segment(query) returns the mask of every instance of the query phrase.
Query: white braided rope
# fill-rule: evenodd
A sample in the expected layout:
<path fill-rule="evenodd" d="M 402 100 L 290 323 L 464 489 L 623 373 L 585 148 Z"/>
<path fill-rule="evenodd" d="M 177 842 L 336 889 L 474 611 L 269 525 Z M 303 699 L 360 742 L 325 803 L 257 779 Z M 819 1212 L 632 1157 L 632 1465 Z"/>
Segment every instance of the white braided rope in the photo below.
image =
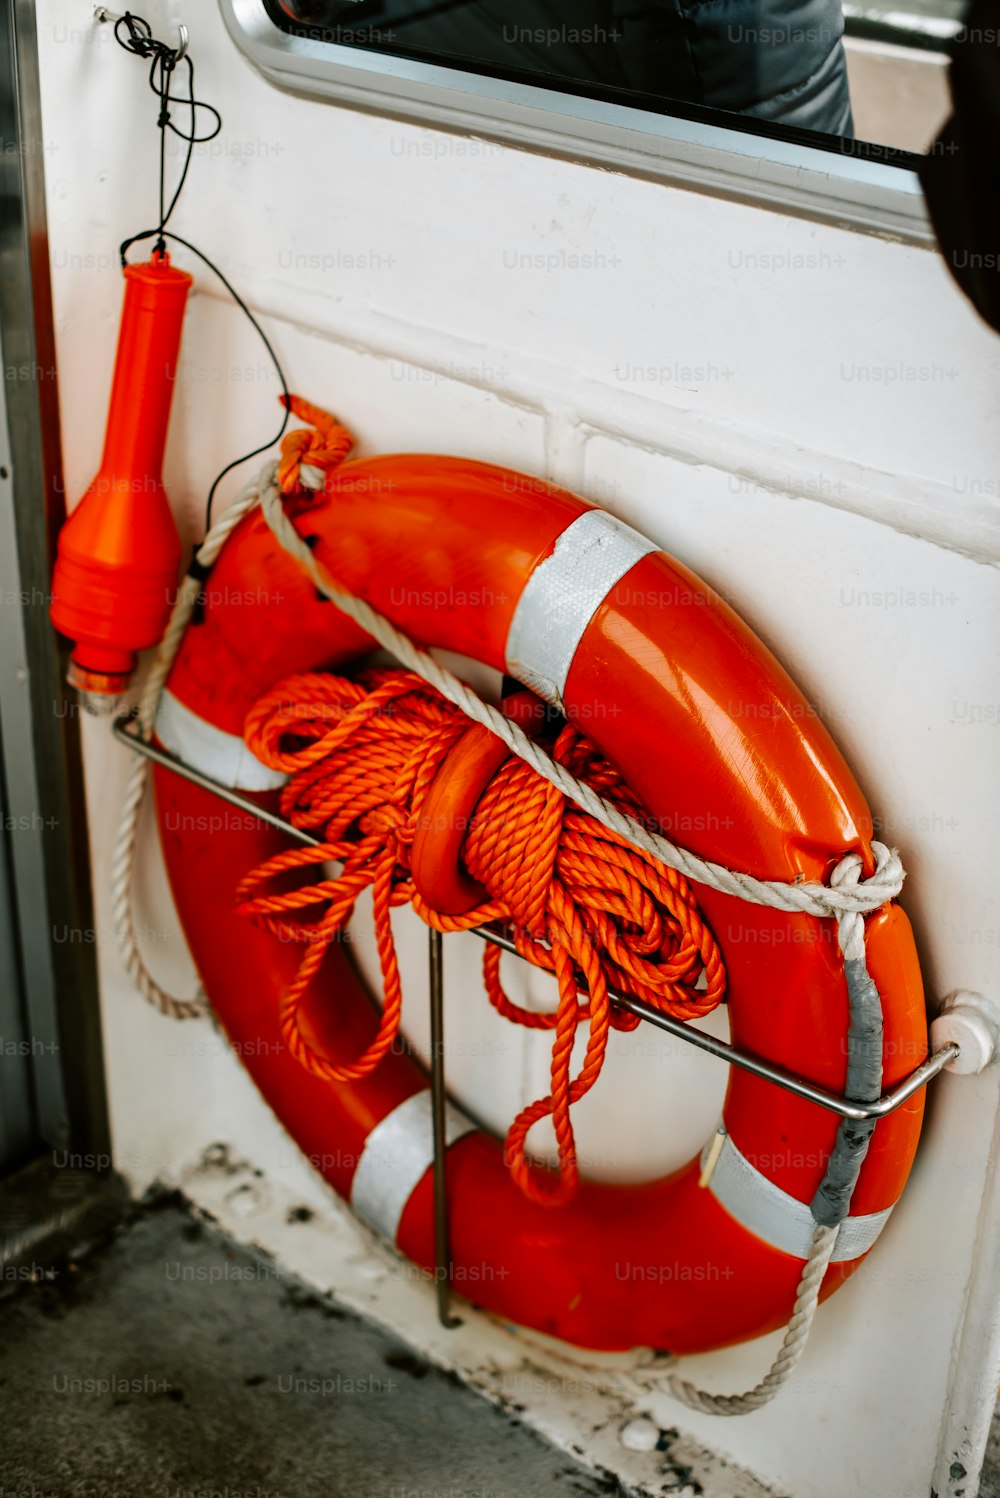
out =
<path fill-rule="evenodd" d="M 482 699 L 363 600 L 339 588 L 325 572 L 286 515 L 277 481 L 277 464 L 268 464 L 210 531 L 198 552 L 198 562 L 210 568 L 235 527 L 258 503 L 278 543 L 300 564 L 319 591 L 408 668 L 414 671 L 471 719 L 497 734 L 510 750 L 599 822 L 693 881 L 760 906 L 836 920 L 844 960 L 864 958 L 864 914 L 879 908 L 900 892 L 905 874 L 897 851 L 873 841 L 876 868 L 873 876 L 861 882 L 862 859 L 855 853 L 847 854 L 834 869 L 829 885 L 761 880 L 702 859 L 628 817 L 556 763 L 512 721 Z M 782 1344 L 768 1372 L 756 1386 L 737 1395 L 721 1395 L 702 1390 L 672 1374 L 655 1376 L 673 1397 L 701 1413 L 732 1416 L 751 1412 L 773 1399 L 801 1359 L 816 1313 L 821 1285 L 836 1242 L 838 1228 L 817 1225 Z M 148 775 L 148 761 L 138 756 L 129 778 L 112 869 L 112 903 L 117 937 L 124 964 L 142 994 L 165 1014 L 180 1019 L 202 1015 L 207 1007 L 203 991 L 190 1000 L 175 999 L 156 982 L 144 964 L 131 915 L 136 826 Z M 151 737 L 159 700 L 202 586 L 198 580 L 187 575 L 139 700 L 138 721 L 143 738 Z M 323 472 L 303 467 L 300 478 L 311 487 L 320 487 Z"/>
<path fill-rule="evenodd" d="M 673 1374 L 667 1375 L 663 1382 L 666 1391 L 676 1399 L 700 1413 L 722 1416 L 733 1416 L 747 1414 L 769 1403 L 786 1383 L 803 1355 L 818 1307 L 820 1290 L 837 1240 L 839 1228 L 816 1225 L 809 1254 L 802 1271 L 792 1312 L 779 1351 L 764 1378 L 750 1389 L 734 1395 L 717 1394 L 697 1387 Z"/>
<path fill-rule="evenodd" d="M 128 778 L 111 869 L 111 904 L 117 942 L 124 967 L 143 996 L 164 1014 L 175 1019 L 196 1018 L 206 1013 L 207 1001 L 202 989 L 191 999 L 176 999 L 159 984 L 147 967 L 138 943 L 133 911 L 134 862 L 138 820 L 149 775 L 150 761 L 136 754 Z M 196 577 L 184 576 L 165 633 L 144 682 L 136 711 L 141 737 L 150 739 L 163 687 L 183 639 L 203 585 Z M 214 525 L 199 549 L 198 560 L 207 567 L 213 563 L 238 523 L 260 502 L 260 486 L 256 483 L 248 486 Z"/>
<path fill-rule="evenodd" d="M 736 1395 L 717 1394 L 700 1389 L 669 1371 L 678 1359 L 650 1348 L 633 1349 L 630 1363 L 624 1366 L 619 1355 L 608 1355 L 602 1360 L 556 1346 L 548 1336 L 537 1339 L 530 1331 L 521 1334 L 531 1344 L 539 1360 L 558 1371 L 585 1380 L 597 1388 L 618 1392 L 624 1390 L 637 1402 L 647 1400 L 651 1394 L 664 1393 L 698 1412 L 722 1417 L 748 1414 L 771 1401 L 789 1378 L 803 1355 L 819 1302 L 819 1293 L 837 1238 L 838 1228 L 816 1226 L 809 1255 L 804 1265 L 791 1316 L 779 1350 L 767 1374 L 754 1387 Z"/>
<path fill-rule="evenodd" d="M 865 961 L 864 918 L 859 912 L 844 911 L 837 919 L 838 941 L 845 961 Z M 863 864 L 859 853 L 849 853 L 842 858 L 831 874 L 831 888 L 842 894 L 848 890 L 858 888 Z M 874 843 L 873 848 L 882 846 Z"/>

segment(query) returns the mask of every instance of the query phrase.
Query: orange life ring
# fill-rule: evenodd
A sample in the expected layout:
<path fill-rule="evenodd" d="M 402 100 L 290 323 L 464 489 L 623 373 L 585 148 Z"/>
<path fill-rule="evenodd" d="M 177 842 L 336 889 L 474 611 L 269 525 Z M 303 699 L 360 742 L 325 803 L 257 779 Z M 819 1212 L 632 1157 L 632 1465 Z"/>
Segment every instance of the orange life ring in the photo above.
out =
<path fill-rule="evenodd" d="M 446 648 L 508 672 L 567 711 L 623 773 L 666 834 L 713 861 L 771 880 L 824 880 L 844 853 L 855 849 L 871 868 L 872 816 L 845 762 L 812 708 L 762 643 L 709 586 L 627 526 L 557 487 L 476 461 L 398 455 L 348 463 L 328 474 L 325 491 L 293 513 L 296 527 L 329 573 L 421 644 Z M 452 1108 L 447 1162 L 455 1288 L 501 1316 L 588 1348 L 618 1350 L 644 1344 L 686 1353 L 750 1339 L 787 1321 L 813 1228 L 809 1207 L 833 1148 L 838 1122 L 829 1111 L 734 1069 L 723 1109 L 727 1139 L 707 1186 L 699 1187 L 699 1159 L 664 1179 L 631 1186 L 589 1182 L 559 1211 L 524 1200 L 504 1169 L 499 1141 Z M 392 1054 L 364 1081 L 334 1085 L 304 1072 L 280 1042 L 279 995 L 294 976 L 300 953 L 235 915 L 231 896 L 243 874 L 285 846 L 280 832 L 230 809 L 196 786 L 161 768 L 155 771 L 159 826 L 174 898 L 207 994 L 268 1103 L 330 1183 L 409 1258 L 430 1272 L 434 1264 L 429 1093 L 425 1072 L 409 1054 Z M 279 777 L 251 755 L 241 736 L 251 704 L 290 673 L 345 666 L 366 654 L 371 642 L 313 587 L 277 543 L 258 511 L 244 520 L 222 552 L 169 677 L 156 724 L 160 743 L 212 777 L 273 805 Z M 835 1092 L 846 1084 L 848 1013 L 843 962 L 831 922 L 750 905 L 698 885 L 698 900 L 726 952 L 733 1043 Z M 927 1032 L 919 970 L 907 916 L 893 903 L 866 919 L 866 958 L 884 1005 L 884 1086 L 895 1084 L 926 1057 Z M 823 1289 L 827 1295 L 854 1271 L 901 1194 L 914 1156 L 922 1118 L 922 1091 L 877 1126 Z M 344 948 L 335 949 L 303 1012 L 305 1039 L 336 1061 L 351 1061 L 372 1040 L 376 1009 Z"/>

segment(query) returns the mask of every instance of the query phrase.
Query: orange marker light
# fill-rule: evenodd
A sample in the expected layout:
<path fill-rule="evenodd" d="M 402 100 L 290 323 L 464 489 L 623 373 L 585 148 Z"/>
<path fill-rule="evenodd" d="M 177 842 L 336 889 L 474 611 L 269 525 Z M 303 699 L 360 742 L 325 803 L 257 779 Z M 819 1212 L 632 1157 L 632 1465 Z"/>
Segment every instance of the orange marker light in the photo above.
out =
<path fill-rule="evenodd" d="M 68 682 L 90 698 L 114 698 L 124 690 L 135 667 L 137 652 L 159 642 L 169 616 L 181 558 L 180 541 L 162 482 L 162 465 L 186 301 L 193 277 L 171 265 L 167 254 L 154 254 L 148 263 L 125 266 L 125 293 L 103 457 L 99 471 L 60 533 L 50 615 L 55 628 L 75 642 L 68 675 Z"/>

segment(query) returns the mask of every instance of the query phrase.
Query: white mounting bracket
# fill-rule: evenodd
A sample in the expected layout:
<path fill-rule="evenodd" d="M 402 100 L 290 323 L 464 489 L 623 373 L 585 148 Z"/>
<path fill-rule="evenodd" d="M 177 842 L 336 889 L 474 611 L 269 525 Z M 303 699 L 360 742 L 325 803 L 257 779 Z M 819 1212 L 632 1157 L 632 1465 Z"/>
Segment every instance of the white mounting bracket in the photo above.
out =
<path fill-rule="evenodd" d="M 961 1054 L 944 1068 L 948 1072 L 965 1075 L 981 1073 L 1000 1056 L 1000 1003 L 975 992 L 959 989 L 946 996 L 940 1011 L 930 1026 L 931 1048 L 937 1049 L 950 1043 L 959 1044 Z"/>

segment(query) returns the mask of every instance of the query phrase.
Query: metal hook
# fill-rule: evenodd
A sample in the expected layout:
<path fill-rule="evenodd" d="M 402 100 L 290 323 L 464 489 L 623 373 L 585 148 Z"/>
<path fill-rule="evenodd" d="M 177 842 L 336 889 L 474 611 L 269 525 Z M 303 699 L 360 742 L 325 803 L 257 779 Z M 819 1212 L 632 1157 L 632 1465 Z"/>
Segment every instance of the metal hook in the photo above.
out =
<path fill-rule="evenodd" d="M 178 23 L 178 46 L 174 52 L 174 65 L 178 64 L 187 54 L 189 43 L 189 37 L 188 28 L 182 23 Z M 123 18 L 122 14 L 111 11 L 105 5 L 96 4 L 93 12 L 95 21 L 115 24 Z"/>

